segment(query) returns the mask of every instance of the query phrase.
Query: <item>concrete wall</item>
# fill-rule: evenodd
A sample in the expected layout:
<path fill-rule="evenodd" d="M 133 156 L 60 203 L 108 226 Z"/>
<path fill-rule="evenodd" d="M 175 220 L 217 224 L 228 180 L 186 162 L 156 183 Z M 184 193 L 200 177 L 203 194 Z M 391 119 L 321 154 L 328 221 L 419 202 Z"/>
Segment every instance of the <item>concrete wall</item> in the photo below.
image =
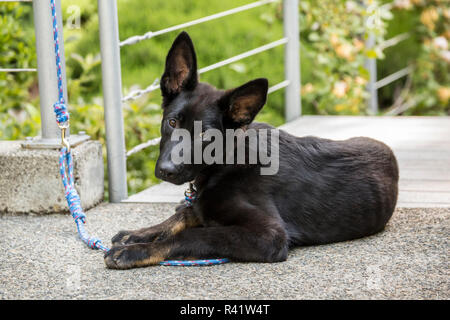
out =
<path fill-rule="evenodd" d="M 65 196 L 64 189 L 59 172 L 59 150 L 41 149 L 25 149 L 21 147 L 21 141 L 0 141 L 0 213 L 18 214 L 23 213 L 36 213 L 40 214 L 68 212 L 68 208 Z M 104 192 L 104 173 L 101 144 L 96 141 L 88 141 L 72 148 L 74 163 L 74 170 L 75 186 L 80 196 L 83 209 L 86 210 L 94 206 L 103 200 Z"/>

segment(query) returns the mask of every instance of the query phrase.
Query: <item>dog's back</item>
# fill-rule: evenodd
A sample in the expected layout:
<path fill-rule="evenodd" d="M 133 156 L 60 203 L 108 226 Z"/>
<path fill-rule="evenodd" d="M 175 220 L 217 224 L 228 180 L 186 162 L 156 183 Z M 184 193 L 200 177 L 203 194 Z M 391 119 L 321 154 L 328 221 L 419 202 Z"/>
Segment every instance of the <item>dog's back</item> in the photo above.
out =
<path fill-rule="evenodd" d="M 396 159 L 391 149 L 381 142 L 365 137 L 359 137 L 341 141 L 336 141 L 314 137 L 294 137 L 280 129 L 279 142 L 279 173 L 273 176 L 261 176 L 261 185 L 267 188 L 266 192 L 271 195 L 284 222 L 291 244 L 307 245 L 328 243 L 353 239 L 373 234 L 382 230 L 392 215 L 397 201 L 399 172 Z M 253 124 L 252 128 L 268 128 L 263 124 Z"/>

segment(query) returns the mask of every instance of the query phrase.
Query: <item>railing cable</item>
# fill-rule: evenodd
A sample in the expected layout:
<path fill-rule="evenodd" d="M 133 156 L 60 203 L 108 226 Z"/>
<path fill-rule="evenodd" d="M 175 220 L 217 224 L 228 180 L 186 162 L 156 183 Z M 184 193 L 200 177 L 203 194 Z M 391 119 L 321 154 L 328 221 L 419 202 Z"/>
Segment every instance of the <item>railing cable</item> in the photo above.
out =
<path fill-rule="evenodd" d="M 383 50 L 387 48 L 395 45 L 409 38 L 410 36 L 410 35 L 407 31 L 406 33 L 402 33 L 395 36 L 381 43 L 379 46 L 380 49 Z"/>
<path fill-rule="evenodd" d="M 245 5 L 232 9 L 208 16 L 177 25 L 164 29 L 154 32 L 150 31 L 142 35 L 136 35 L 129 38 L 123 41 L 121 41 L 119 45 L 121 46 L 131 45 L 163 34 L 182 29 L 205 22 L 213 20 L 247 10 L 278 1 L 279 0 L 261 0 Z"/>
<path fill-rule="evenodd" d="M 147 141 L 138 145 L 137 145 L 127 152 L 126 155 L 128 157 L 138 152 L 151 146 L 152 146 L 156 145 L 160 143 L 161 137 L 156 137 L 158 138 L 154 138 Z"/>
<path fill-rule="evenodd" d="M 382 79 L 377 81 L 375 84 L 375 88 L 378 89 L 387 85 L 407 75 L 413 71 L 413 67 L 412 66 L 408 66 L 408 67 L 402 69 Z"/>
<path fill-rule="evenodd" d="M 266 51 L 273 48 L 284 44 L 288 42 L 288 38 L 283 38 L 267 44 L 248 51 L 235 56 L 216 63 L 198 70 L 198 73 L 201 74 L 218 68 L 232 63 L 256 54 Z M 159 79 L 156 79 L 153 83 L 144 89 L 140 90 L 133 91 L 126 96 L 122 98 L 122 102 L 126 102 L 132 100 L 134 100 L 140 97 L 144 94 L 151 92 L 160 88 Z"/>
<path fill-rule="evenodd" d="M 31 72 L 35 72 L 38 70 L 35 68 L 0 68 L 0 72 Z"/>

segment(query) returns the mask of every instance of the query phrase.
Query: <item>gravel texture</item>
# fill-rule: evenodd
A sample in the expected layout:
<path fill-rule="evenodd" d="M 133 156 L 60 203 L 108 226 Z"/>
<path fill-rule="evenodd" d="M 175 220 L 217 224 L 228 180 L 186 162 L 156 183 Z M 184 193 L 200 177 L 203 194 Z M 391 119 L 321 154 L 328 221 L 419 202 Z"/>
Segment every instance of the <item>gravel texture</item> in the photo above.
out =
<path fill-rule="evenodd" d="M 398 209 L 384 232 L 364 239 L 328 245 L 297 248 L 290 251 L 288 261 L 274 264 L 234 263 L 209 267 L 168 267 L 158 266 L 122 271 L 105 269 L 102 252 L 90 250 L 78 240 L 74 223 L 69 215 L 27 216 L 1 216 L 0 221 L 0 299 L 446 299 L 450 299 L 449 256 L 449 226 L 450 208 L 427 208 L 423 209 Z M 120 229 L 135 229 L 160 222 L 173 212 L 175 205 L 153 204 L 103 204 L 87 212 L 87 230 L 102 239 L 106 245 L 110 245 L 109 239 Z"/>

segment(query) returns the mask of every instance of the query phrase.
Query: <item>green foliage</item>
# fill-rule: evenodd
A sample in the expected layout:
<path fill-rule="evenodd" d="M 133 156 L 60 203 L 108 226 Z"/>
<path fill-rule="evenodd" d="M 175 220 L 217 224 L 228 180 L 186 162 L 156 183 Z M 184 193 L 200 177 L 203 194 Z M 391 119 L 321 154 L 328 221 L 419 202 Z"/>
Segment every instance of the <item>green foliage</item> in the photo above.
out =
<path fill-rule="evenodd" d="M 380 58 L 384 55 L 377 45 L 383 41 L 387 26 L 385 20 L 392 19 L 389 11 L 381 7 L 375 0 L 367 7 L 356 1 L 346 1 L 324 0 L 317 6 L 317 1 L 311 0 L 300 1 L 300 25 L 301 43 L 303 47 L 303 61 L 309 61 L 309 65 L 314 65 L 314 69 L 302 70 L 303 81 L 302 96 L 303 103 L 309 113 L 328 114 L 365 114 L 367 94 L 365 88 L 368 78 L 368 73 L 364 66 L 365 60 L 369 58 Z M 376 40 L 375 47 L 371 48 L 366 47 L 367 32 L 371 31 L 375 36 Z"/>
<path fill-rule="evenodd" d="M 34 106 L 32 93 L 36 91 L 36 75 L 33 73 L 17 72 L 17 73 L 0 72 L 0 138 L 5 139 L 18 139 L 25 136 L 35 134 L 39 128 L 40 118 L 39 110 Z M 34 34 L 32 29 L 22 27 L 27 25 L 26 21 L 30 18 L 30 6 L 22 6 L 16 3 L 0 3 L 0 68 L 35 68 Z"/>
<path fill-rule="evenodd" d="M 85 98 L 83 99 L 90 98 L 100 90 L 100 81 L 99 76 L 101 63 L 100 54 L 93 55 L 91 52 L 84 57 L 74 52 L 70 56 L 70 64 L 71 76 L 68 80 L 69 101 L 73 97 L 76 99 Z"/>
<path fill-rule="evenodd" d="M 405 100 L 411 107 L 404 112 L 409 115 L 450 115 L 450 48 L 449 44 L 450 38 L 450 8 L 448 2 L 440 0 L 433 0 L 425 1 L 415 0 L 413 9 L 420 14 L 420 22 L 417 32 L 420 39 L 420 49 L 419 54 L 415 63 L 415 71 L 412 76 L 409 96 Z"/>

